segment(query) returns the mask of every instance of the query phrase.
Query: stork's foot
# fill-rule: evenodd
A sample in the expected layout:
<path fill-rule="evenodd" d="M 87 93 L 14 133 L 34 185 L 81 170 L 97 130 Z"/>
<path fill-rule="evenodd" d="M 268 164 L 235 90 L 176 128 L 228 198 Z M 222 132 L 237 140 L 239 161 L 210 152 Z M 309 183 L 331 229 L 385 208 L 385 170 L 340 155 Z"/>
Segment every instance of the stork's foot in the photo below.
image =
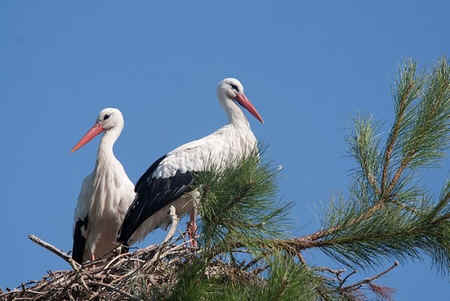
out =
<path fill-rule="evenodd" d="M 197 229 L 197 225 L 196 225 L 195 221 L 191 221 L 187 223 L 187 233 L 188 233 L 191 244 L 191 245 L 193 248 L 197 248 L 198 245 L 196 240 L 197 236 L 196 233 Z"/>
<path fill-rule="evenodd" d="M 91 262 L 94 262 L 95 260 L 96 259 L 94 254 L 91 254 L 90 258 L 91 256 Z M 95 269 L 96 265 L 95 267 L 95 264 L 94 264 L 88 268 L 93 269 Z"/>

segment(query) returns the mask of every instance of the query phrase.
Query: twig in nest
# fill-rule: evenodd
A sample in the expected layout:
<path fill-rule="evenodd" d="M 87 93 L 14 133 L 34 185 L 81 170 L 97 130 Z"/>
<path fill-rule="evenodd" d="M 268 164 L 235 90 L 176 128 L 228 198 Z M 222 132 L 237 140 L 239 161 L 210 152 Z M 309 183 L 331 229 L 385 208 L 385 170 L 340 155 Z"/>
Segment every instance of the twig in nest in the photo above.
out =
<path fill-rule="evenodd" d="M 145 266 L 150 266 L 157 261 L 160 257 L 162 249 L 166 246 L 166 244 L 173 236 L 176 230 L 178 223 L 179 220 L 174 206 L 170 206 L 169 209 L 169 214 L 171 218 L 171 226 L 165 238 L 150 261 L 146 264 L 145 262 L 141 264 L 135 269 L 129 272 L 123 276 L 113 281 L 113 283 L 118 282 L 119 282 L 123 279 L 129 277 L 141 269 Z M 152 245 L 148 247 L 153 247 L 153 245 Z"/>
<path fill-rule="evenodd" d="M 120 254 L 111 260 L 106 265 L 103 269 L 104 271 L 106 270 L 114 263 L 119 259 L 121 258 L 130 255 L 127 253 L 122 253 L 124 254 Z"/>
<path fill-rule="evenodd" d="M 135 300 L 139 301 L 141 299 L 137 297 L 128 293 L 113 286 L 103 283 L 91 281 L 90 280 L 90 284 L 99 286 L 104 287 L 108 289 L 119 293 L 131 299 L 131 300 Z"/>
<path fill-rule="evenodd" d="M 35 243 L 43 247 L 52 252 L 70 264 L 74 270 L 78 271 L 80 269 L 80 265 L 72 259 L 72 257 L 57 248 L 49 243 L 46 242 L 39 238 L 34 235 L 29 235 L 28 238 Z"/>

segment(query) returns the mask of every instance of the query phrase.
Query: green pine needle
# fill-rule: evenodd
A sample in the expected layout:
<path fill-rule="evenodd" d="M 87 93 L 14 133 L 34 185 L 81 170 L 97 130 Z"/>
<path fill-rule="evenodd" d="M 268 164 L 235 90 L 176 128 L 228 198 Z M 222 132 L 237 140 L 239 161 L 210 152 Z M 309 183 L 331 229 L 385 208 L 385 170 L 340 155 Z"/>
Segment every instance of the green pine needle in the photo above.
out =
<path fill-rule="evenodd" d="M 278 170 L 269 164 L 264 163 L 256 151 L 251 153 L 248 157 L 243 159 L 237 158 L 232 166 L 222 169 L 213 165 L 206 171 L 198 174 L 196 181 L 202 192 L 202 198 L 200 204 L 202 242 L 205 246 L 212 247 L 223 242 L 237 241 L 256 239 L 261 239 L 283 235 L 287 228 L 287 212 L 291 205 L 275 201 L 277 190 L 275 180 Z"/>
<path fill-rule="evenodd" d="M 422 258 L 424 254 L 430 256 L 435 267 L 446 274 L 450 271 L 450 226 L 449 183 L 447 182 L 440 199 L 433 202 L 417 182 L 414 172 L 415 168 L 429 166 L 444 156 L 449 144 L 450 96 L 450 69 L 446 59 L 442 59 L 429 76 L 418 76 L 415 63 L 411 61 L 406 62 L 401 69 L 394 94 L 395 114 L 394 123 L 387 139 L 384 149 L 380 150 L 380 137 L 372 119 L 356 119 L 354 133 L 348 140 L 351 154 L 357 162 L 354 181 L 348 202 L 340 199 L 332 204 L 324 219 L 323 229 L 332 229 L 320 240 L 320 246 L 326 254 L 347 265 L 355 265 L 364 268 L 382 264 L 393 257 L 401 260 Z"/>

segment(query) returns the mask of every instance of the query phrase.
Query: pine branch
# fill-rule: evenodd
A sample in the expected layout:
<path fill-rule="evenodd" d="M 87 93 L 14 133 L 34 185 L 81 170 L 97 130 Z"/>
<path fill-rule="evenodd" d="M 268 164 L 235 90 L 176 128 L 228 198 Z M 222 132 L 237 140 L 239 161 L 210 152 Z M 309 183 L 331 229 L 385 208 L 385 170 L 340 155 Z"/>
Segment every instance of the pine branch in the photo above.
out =
<path fill-rule="evenodd" d="M 417 209 L 423 213 L 419 215 L 402 213 L 402 208 L 388 206 L 377 212 L 373 213 L 370 218 L 364 219 L 360 218 L 367 215 L 366 210 L 361 210 L 358 223 L 354 223 L 353 212 L 349 211 L 348 215 L 335 232 L 322 233 L 322 238 L 314 241 L 300 238 L 282 242 L 293 248 L 301 249 L 314 248 L 320 248 L 327 254 L 341 262 L 348 265 L 352 262 L 363 267 L 367 264 L 371 265 L 378 262 L 380 258 L 389 258 L 393 256 L 403 260 L 409 257 L 420 257 L 420 250 L 424 251 L 432 257 L 436 265 L 447 273 L 450 261 L 450 247 L 448 234 L 450 230 L 450 213 L 429 214 L 435 211 L 435 206 L 424 207 Z M 345 220 L 350 221 L 345 224 Z"/>
<path fill-rule="evenodd" d="M 267 281 L 267 285 L 262 291 L 257 299 L 262 300 L 314 300 L 317 292 L 316 289 L 319 285 L 320 281 L 314 273 L 303 265 L 299 265 L 294 262 L 290 256 L 286 256 L 283 252 L 274 252 L 270 260 L 268 260 L 270 268 L 269 275 Z"/>
<path fill-rule="evenodd" d="M 410 97 L 408 97 L 412 87 L 413 87 L 413 83 L 411 82 L 407 84 L 406 90 L 400 97 L 399 105 L 399 109 L 397 113 L 397 117 L 392 128 L 391 133 L 389 137 L 384 158 L 383 171 L 381 185 L 383 191 L 386 184 L 387 175 L 390 161 L 394 146 L 394 144 L 397 138 L 404 112 L 405 112 L 407 105 L 406 100 Z M 415 65 L 414 68 L 415 70 Z"/>
<path fill-rule="evenodd" d="M 443 151 L 448 147 L 449 141 L 449 128 L 448 130 L 450 111 L 450 69 L 445 59 L 442 59 L 438 66 L 434 69 L 430 78 L 427 82 L 423 98 L 414 109 L 414 118 L 411 118 L 410 128 L 406 131 L 405 136 L 401 144 L 402 150 L 402 157 L 400 166 L 397 170 L 385 193 L 390 195 L 405 169 L 419 167 L 433 162 L 443 156 Z"/>
<path fill-rule="evenodd" d="M 354 121 L 355 127 L 354 133 L 348 140 L 351 155 L 353 156 L 358 163 L 359 167 L 356 172 L 357 178 L 357 183 L 364 186 L 366 183 L 371 187 L 375 197 L 379 197 L 381 193 L 381 189 L 377 180 L 381 163 L 379 148 L 379 141 L 376 128 L 371 119 L 364 120 L 359 118 Z"/>
<path fill-rule="evenodd" d="M 394 264 L 384 271 L 371 277 L 364 279 L 353 284 L 342 288 L 343 291 L 346 291 L 358 289 L 364 284 L 368 284 L 373 281 L 377 279 L 386 274 L 395 268 L 399 265 L 398 261 L 395 261 Z M 346 279 L 345 278 L 343 282 L 345 282 Z"/>
<path fill-rule="evenodd" d="M 365 300 L 369 299 L 365 295 L 364 289 L 368 288 L 377 296 L 382 300 L 392 300 L 393 289 L 385 286 L 378 286 L 373 282 L 391 271 L 398 266 L 398 262 L 394 262 L 394 264 L 385 270 L 379 273 L 348 285 L 345 285 L 351 277 L 358 273 L 355 269 L 344 277 L 341 276 L 346 270 L 335 270 L 327 268 L 314 268 L 321 273 L 326 272 L 333 275 L 336 278 L 329 278 L 328 275 L 322 275 L 322 281 L 321 285 L 317 290 L 320 297 L 324 300 Z"/>
<path fill-rule="evenodd" d="M 213 165 L 208 168 L 208 172 L 202 172 L 197 175 L 196 182 L 202 193 L 202 198 L 200 202 L 201 228 L 202 235 L 200 239 L 206 247 L 222 246 L 226 248 L 230 241 L 259 239 L 280 236 L 285 232 L 286 228 L 285 224 L 286 216 L 291 204 L 282 204 L 273 200 L 276 194 L 275 178 L 279 170 L 266 163 L 262 162 L 262 156 L 255 151 L 245 158 L 236 158 L 231 167 L 221 168 Z"/>
<path fill-rule="evenodd" d="M 332 207 L 323 229 L 312 234 L 289 241 L 299 250 L 307 248 L 320 247 L 327 253 L 331 249 L 343 256 L 338 258 L 344 262 L 351 261 L 358 264 L 373 263 L 372 259 L 382 254 L 387 257 L 393 254 L 404 256 L 418 256 L 416 248 L 424 250 L 432 256 L 440 266 L 444 268 L 450 261 L 450 256 L 445 256 L 449 250 L 448 243 L 439 231 L 432 231 L 431 224 L 445 233 L 448 226 L 448 212 L 441 212 L 441 208 L 448 208 L 448 194 L 436 205 L 426 204 L 422 205 L 420 189 L 410 184 L 411 177 L 403 175 L 405 170 L 431 162 L 441 156 L 441 151 L 448 146 L 450 107 L 450 70 L 445 60 L 442 60 L 427 81 L 416 76 L 416 63 L 408 62 L 400 73 L 395 100 L 396 110 L 395 120 L 387 141 L 382 164 L 379 164 L 378 142 L 370 121 L 357 120 L 355 133 L 350 141 L 351 152 L 359 164 L 360 171 L 356 179 L 353 193 L 354 197 L 347 202 Z M 374 250 L 366 253 L 362 250 L 359 257 L 352 249 Z M 381 178 L 381 194 L 377 182 L 378 176 Z M 391 225 L 391 229 L 385 229 L 383 223 Z M 397 244 L 396 240 L 405 240 L 405 244 Z M 422 99 L 414 106 L 415 101 L 423 95 Z M 372 187 L 373 194 L 368 191 L 366 187 Z M 377 166 L 382 166 L 380 175 Z M 388 180 L 388 174 L 393 174 L 392 178 Z M 393 157 L 397 161 L 391 164 Z"/>
<path fill-rule="evenodd" d="M 323 230 L 318 231 L 309 235 L 301 237 L 294 239 L 294 243 L 299 247 L 296 248 L 300 250 L 304 249 L 321 246 L 323 245 L 323 242 L 315 242 L 338 231 L 342 229 L 342 226 L 333 226 L 335 227 L 330 227 Z M 350 226 L 358 223 L 369 218 L 379 210 L 384 208 L 384 204 L 380 202 L 371 207 L 363 214 L 346 222 L 346 225 Z"/>
<path fill-rule="evenodd" d="M 390 163 L 393 153 L 396 148 L 397 140 L 403 129 L 407 128 L 410 119 L 408 115 L 408 110 L 413 101 L 416 99 L 420 92 L 423 84 L 421 79 L 418 79 L 416 73 L 416 62 L 410 61 L 405 63 L 399 74 L 399 78 L 397 82 L 397 92 L 394 98 L 396 117 L 395 115 L 395 120 L 389 135 L 384 155 L 384 159 L 381 183 L 382 195 L 389 194 L 386 191 L 387 180 Z"/>

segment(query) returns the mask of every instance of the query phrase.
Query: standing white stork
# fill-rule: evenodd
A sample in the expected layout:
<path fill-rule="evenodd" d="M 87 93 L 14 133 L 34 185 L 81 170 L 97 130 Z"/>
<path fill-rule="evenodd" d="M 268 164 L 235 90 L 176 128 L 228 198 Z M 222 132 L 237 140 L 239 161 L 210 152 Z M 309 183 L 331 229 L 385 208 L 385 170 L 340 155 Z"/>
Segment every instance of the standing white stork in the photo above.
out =
<path fill-rule="evenodd" d="M 98 150 L 96 164 L 93 172 L 86 177 L 83 182 L 74 216 L 74 229 L 72 258 L 80 264 L 89 259 L 93 260 L 106 254 L 118 245 L 116 241 L 117 233 L 129 206 L 135 197 L 134 186 L 128 177 L 122 165 L 116 158 L 113 152 L 113 146 L 124 126 L 124 120 L 121 112 L 114 108 L 105 108 L 100 112 L 94 125 L 76 145 L 72 148 L 72 152 L 76 151 L 99 134 L 104 132 Z"/>
<path fill-rule="evenodd" d="M 190 221 L 188 225 L 188 232 L 194 246 L 196 245 L 194 235 L 197 227 L 195 222 L 196 214 L 196 203 L 199 198 L 199 192 L 191 189 L 194 179 L 194 173 L 206 170 L 211 161 L 220 166 L 227 166 L 238 157 L 247 155 L 257 147 L 257 140 L 252 132 L 248 121 L 239 105 L 243 106 L 263 124 L 263 119 L 245 95 L 243 86 L 237 79 L 227 78 L 218 83 L 217 94 L 220 103 L 224 108 L 228 116 L 229 123 L 213 133 L 201 139 L 190 142 L 179 147 L 160 158 L 142 175 L 135 187 L 136 197 L 129 209 L 119 232 L 118 241 L 125 245 L 129 245 L 141 240 L 151 231 L 161 226 L 166 226 L 171 222 L 168 214 L 170 205 L 174 205 L 179 216 L 190 213 Z"/>

